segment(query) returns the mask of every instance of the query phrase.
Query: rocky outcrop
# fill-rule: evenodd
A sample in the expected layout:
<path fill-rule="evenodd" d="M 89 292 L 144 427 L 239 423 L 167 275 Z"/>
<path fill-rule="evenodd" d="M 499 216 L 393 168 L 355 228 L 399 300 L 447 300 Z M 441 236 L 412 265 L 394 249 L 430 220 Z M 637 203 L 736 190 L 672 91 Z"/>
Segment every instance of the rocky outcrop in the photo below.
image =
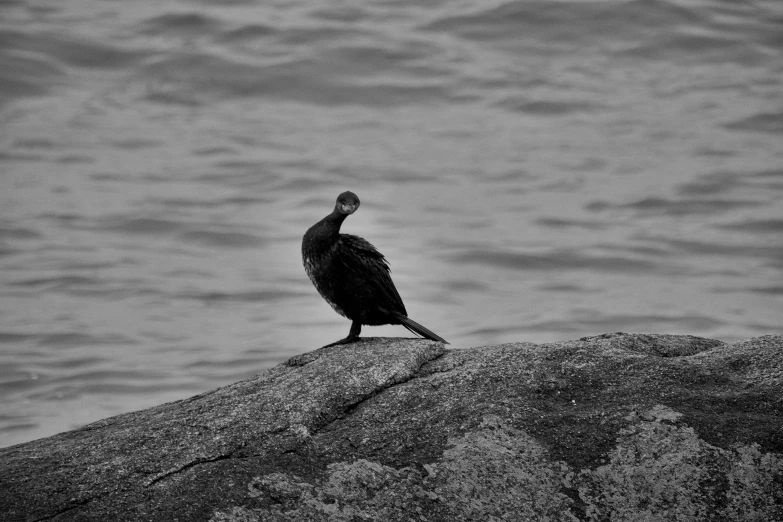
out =
<path fill-rule="evenodd" d="M 112 418 L 67 433 L 0 450 L 0 520 L 186 520 L 239 521 L 296 520 L 490 520 L 615 521 L 783 520 L 783 336 L 765 336 L 731 345 L 698 337 L 617 333 L 553 344 L 512 344 L 448 351 L 438 342 L 403 339 L 365 339 L 355 344 L 322 349 L 300 355 L 251 379 L 181 401 Z"/>

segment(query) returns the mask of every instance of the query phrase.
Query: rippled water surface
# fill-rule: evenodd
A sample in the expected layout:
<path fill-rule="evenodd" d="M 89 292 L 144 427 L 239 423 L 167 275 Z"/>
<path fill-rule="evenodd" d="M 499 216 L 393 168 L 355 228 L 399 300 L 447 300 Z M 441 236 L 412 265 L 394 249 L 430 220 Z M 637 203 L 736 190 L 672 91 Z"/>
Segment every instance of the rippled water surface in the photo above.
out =
<path fill-rule="evenodd" d="M 299 249 L 303 231 L 330 211 L 338 192 L 349 189 L 360 195 L 362 206 L 343 229 L 367 238 L 387 256 L 410 315 L 459 347 L 518 341 L 549 342 L 614 331 L 696 334 L 728 341 L 781 331 L 783 294 L 783 2 L 735 0 L 459 1 L 201 1 L 3 0 L 0 8 L 0 446 L 31 440 L 118 413 L 177 399 L 231 382 L 346 335 L 349 325 L 316 294 L 301 265 Z M 408 336 L 402 327 L 365 327 L 364 335 Z"/>

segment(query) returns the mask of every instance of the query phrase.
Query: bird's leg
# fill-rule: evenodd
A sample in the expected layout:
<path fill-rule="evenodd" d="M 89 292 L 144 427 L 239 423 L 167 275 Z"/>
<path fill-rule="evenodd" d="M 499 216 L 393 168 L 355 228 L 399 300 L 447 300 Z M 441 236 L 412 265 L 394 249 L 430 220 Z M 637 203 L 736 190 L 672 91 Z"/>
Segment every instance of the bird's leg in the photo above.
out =
<path fill-rule="evenodd" d="M 359 335 L 361 331 L 361 321 L 353 320 L 348 336 L 343 339 L 337 341 L 324 346 L 323 348 L 339 345 L 349 344 L 355 342 L 359 340 Z"/>

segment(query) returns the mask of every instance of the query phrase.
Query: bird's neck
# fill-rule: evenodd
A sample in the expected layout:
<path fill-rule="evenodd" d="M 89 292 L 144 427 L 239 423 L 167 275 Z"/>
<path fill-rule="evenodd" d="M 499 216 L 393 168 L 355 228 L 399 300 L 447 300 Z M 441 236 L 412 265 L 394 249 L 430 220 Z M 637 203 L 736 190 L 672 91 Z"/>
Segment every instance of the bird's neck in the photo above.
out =
<path fill-rule="evenodd" d="M 342 224 L 347 217 L 347 214 L 342 214 L 335 209 L 332 213 L 327 216 L 321 221 L 322 225 L 322 234 L 329 236 L 338 236 Z"/>
<path fill-rule="evenodd" d="M 305 236 L 304 248 L 316 250 L 321 250 L 328 249 L 331 244 L 339 239 L 341 225 L 347 216 L 336 211 L 336 210 L 310 228 Z"/>

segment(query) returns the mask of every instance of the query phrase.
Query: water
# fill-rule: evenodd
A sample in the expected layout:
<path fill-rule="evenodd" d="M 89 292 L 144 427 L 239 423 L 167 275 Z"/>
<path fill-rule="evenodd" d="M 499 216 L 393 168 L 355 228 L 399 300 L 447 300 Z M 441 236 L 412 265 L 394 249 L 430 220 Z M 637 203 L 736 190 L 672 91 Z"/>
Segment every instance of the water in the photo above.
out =
<path fill-rule="evenodd" d="M 546 342 L 614 331 L 694 334 L 729 341 L 781 331 L 783 277 L 783 3 L 776 0 L 588 1 L 328 1 L 321 2 L 37 0 L 0 3 L 0 446 L 31 440 L 115 414 L 184 397 L 241 379 L 292 356 L 346 336 L 350 322 L 336 315 L 313 289 L 300 263 L 300 239 L 306 229 L 330 211 L 337 194 L 350 188 L 363 200 L 361 208 L 343 229 L 367 238 L 387 256 L 410 316 L 460 347 L 519 341 Z M 365 327 L 365 336 L 408 336 L 402 327 Z"/>

